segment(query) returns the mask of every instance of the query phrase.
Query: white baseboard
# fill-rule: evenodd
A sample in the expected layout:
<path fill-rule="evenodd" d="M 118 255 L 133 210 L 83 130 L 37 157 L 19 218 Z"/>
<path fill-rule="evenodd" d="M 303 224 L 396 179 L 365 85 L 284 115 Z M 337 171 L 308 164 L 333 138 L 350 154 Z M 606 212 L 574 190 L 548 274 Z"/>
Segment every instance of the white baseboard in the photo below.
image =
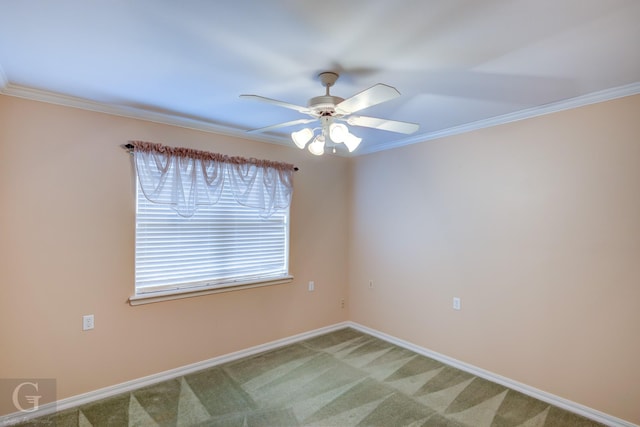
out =
<path fill-rule="evenodd" d="M 419 346 L 357 323 L 349 321 L 348 326 L 365 333 L 420 354 L 479 377 L 504 386 L 529 396 L 603 424 L 613 427 L 640 427 L 637 425 L 563 398 L 502 376 Z"/>
<path fill-rule="evenodd" d="M 9 426 L 32 419 L 75 407 L 138 389 L 144 387 L 199 371 L 277 348 L 350 326 L 346 321 L 336 324 L 277 340 L 199 362 L 111 386 L 43 405 L 33 412 L 18 412 L 0 417 L 0 426 Z"/>
<path fill-rule="evenodd" d="M 452 358 L 351 321 L 346 321 L 274 341 L 181 367 L 74 396 L 41 406 L 35 411 L 29 413 L 19 412 L 0 417 L 0 426 L 8 426 L 53 413 L 107 398 L 202 370 L 291 344 L 344 328 L 349 327 L 436 360 L 474 375 L 507 387 L 550 404 L 612 427 L 640 427 L 640 426 L 529 386 Z"/>

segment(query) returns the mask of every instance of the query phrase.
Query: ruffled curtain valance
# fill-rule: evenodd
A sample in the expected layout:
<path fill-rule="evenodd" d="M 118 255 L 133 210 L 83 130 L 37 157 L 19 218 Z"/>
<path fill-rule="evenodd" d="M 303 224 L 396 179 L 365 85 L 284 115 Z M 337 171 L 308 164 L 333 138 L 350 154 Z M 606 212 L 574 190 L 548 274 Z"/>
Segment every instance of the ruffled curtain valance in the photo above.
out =
<path fill-rule="evenodd" d="M 234 198 L 239 204 L 258 210 L 263 217 L 267 217 L 278 211 L 289 207 L 292 195 L 294 166 L 290 164 L 250 158 L 234 157 L 192 149 L 168 147 L 160 144 L 140 141 L 129 141 L 132 146 L 136 171 L 143 194 L 151 203 L 168 204 L 182 217 L 192 217 L 200 205 L 209 205 L 217 203 L 225 186 L 229 186 Z"/>

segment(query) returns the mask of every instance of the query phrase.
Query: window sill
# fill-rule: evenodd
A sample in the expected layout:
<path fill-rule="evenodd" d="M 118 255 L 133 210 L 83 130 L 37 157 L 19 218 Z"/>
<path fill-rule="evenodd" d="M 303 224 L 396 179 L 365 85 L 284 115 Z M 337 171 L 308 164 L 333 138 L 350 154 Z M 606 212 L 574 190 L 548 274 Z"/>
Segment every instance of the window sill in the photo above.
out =
<path fill-rule="evenodd" d="M 284 276 L 272 280 L 250 281 L 215 287 L 205 287 L 165 291 L 152 292 L 131 296 L 128 301 L 131 306 L 134 306 L 159 302 L 193 297 L 225 292 L 254 288 L 259 287 L 289 283 L 293 281 L 293 276 Z"/>

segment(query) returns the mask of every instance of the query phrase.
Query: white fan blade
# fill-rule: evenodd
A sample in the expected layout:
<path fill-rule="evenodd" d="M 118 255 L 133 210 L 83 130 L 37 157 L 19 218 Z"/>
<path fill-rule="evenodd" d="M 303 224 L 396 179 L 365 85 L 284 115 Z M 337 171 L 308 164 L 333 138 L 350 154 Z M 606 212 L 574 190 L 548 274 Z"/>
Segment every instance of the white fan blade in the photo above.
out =
<path fill-rule="evenodd" d="M 351 116 L 346 119 L 346 121 L 349 125 L 360 126 L 378 129 L 405 134 L 410 134 L 416 132 L 419 128 L 419 124 L 414 123 L 383 119 L 365 116 Z"/>
<path fill-rule="evenodd" d="M 259 133 L 268 131 L 285 127 L 293 126 L 299 124 L 304 124 L 312 122 L 318 120 L 314 118 L 308 119 L 300 119 L 273 125 L 257 129 L 247 131 L 247 133 Z"/>
<path fill-rule="evenodd" d="M 311 111 L 306 107 L 300 106 L 282 101 L 280 101 L 256 95 L 244 94 L 239 96 L 242 98 L 251 99 L 271 104 L 290 109 L 306 114 L 311 114 Z"/>
<path fill-rule="evenodd" d="M 393 87 L 383 84 L 377 84 L 337 104 L 336 108 L 336 112 L 343 115 L 347 115 L 383 102 L 385 102 L 400 96 L 399 91 Z"/>

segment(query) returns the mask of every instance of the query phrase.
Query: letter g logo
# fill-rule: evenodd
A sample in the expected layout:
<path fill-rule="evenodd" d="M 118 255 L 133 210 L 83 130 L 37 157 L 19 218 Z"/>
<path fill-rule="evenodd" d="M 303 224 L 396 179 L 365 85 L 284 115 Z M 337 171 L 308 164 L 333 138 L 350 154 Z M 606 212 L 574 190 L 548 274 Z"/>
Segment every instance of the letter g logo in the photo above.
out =
<path fill-rule="evenodd" d="M 31 403 L 32 407 L 27 409 L 23 408 L 20 402 L 19 398 L 23 388 L 29 386 L 28 390 L 35 390 L 35 392 L 38 392 L 38 383 L 34 382 L 23 382 L 14 388 L 12 396 L 12 400 L 15 407 L 19 410 L 23 412 L 33 412 L 37 410 L 39 406 L 39 401 L 42 396 L 40 395 L 26 395 L 24 396 L 27 402 Z"/>

